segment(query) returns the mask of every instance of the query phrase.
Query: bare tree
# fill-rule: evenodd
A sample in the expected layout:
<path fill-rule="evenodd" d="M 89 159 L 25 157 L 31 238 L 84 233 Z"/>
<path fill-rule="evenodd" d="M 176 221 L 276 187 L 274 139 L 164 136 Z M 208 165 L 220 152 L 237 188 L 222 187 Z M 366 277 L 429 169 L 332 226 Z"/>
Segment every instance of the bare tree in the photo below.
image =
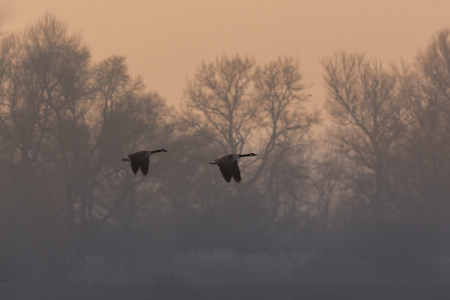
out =
<path fill-rule="evenodd" d="M 46 14 L 43 18 L 29 28 L 20 36 L 10 35 L 2 40 L 3 55 L 1 59 L 3 66 L 2 96 L 0 121 L 2 136 L 9 149 L 8 159 L 4 163 L 16 165 L 15 172 L 11 174 L 12 182 L 22 182 L 21 187 L 13 188 L 17 206 L 23 211 L 28 211 L 23 217 L 24 222 L 42 221 L 38 201 L 33 201 L 33 197 L 43 200 L 38 195 L 43 194 L 52 199 L 58 199 L 58 194 L 62 196 L 62 202 L 52 202 L 55 215 L 47 218 L 56 228 L 64 228 L 64 231 L 58 230 L 52 232 L 62 235 L 66 244 L 66 254 L 71 257 L 74 220 L 74 199 L 70 189 L 67 129 L 70 128 L 75 130 L 82 119 L 82 108 L 85 104 L 88 78 L 89 51 L 82 43 L 79 36 L 67 34 L 67 26 L 50 14 Z M 39 181 L 45 182 L 45 177 L 40 175 L 54 172 L 55 168 L 60 170 L 59 181 L 63 184 L 61 189 L 55 188 L 51 193 L 34 184 Z M 42 246 L 37 252 L 47 249 L 45 254 L 35 257 L 39 259 L 51 255 L 48 261 L 53 261 L 40 273 L 48 274 L 50 267 L 62 252 L 49 249 Z M 36 229 L 48 230 L 48 224 L 45 228 L 28 224 L 35 234 L 39 234 Z M 35 243 L 35 248 L 43 243 Z M 61 215 L 64 221 L 61 227 Z M 13 52 L 6 51 L 9 47 Z M 48 278 L 47 274 L 41 278 Z"/>
<path fill-rule="evenodd" d="M 414 67 L 403 69 L 401 75 L 401 94 L 405 101 L 405 109 L 408 125 L 405 135 L 405 139 L 398 148 L 398 159 L 401 163 L 398 167 L 397 172 L 407 172 L 412 176 L 404 177 L 397 177 L 397 195 L 409 195 L 409 197 L 401 197 L 400 205 L 406 216 L 418 220 L 424 221 L 428 224 L 434 224 L 435 230 L 446 223 L 446 213 L 450 209 L 447 197 L 449 192 L 448 183 L 450 176 L 450 137 L 449 133 L 450 123 L 449 95 L 450 81 L 450 32 L 447 28 L 440 31 L 435 35 L 427 48 L 417 56 Z"/>
<path fill-rule="evenodd" d="M 254 184 L 262 174 L 270 156 L 277 147 L 281 148 L 293 142 L 302 140 L 313 124 L 318 123 L 318 114 L 307 114 L 302 104 L 309 99 L 301 93 L 305 87 L 299 69 L 299 64 L 290 58 L 281 59 L 271 62 L 265 66 L 254 69 L 255 61 L 249 57 L 242 58 L 238 55 L 231 58 L 224 56 L 213 63 L 208 64 L 204 63 L 199 67 L 193 80 L 189 81 L 185 101 L 187 108 L 184 119 L 186 125 L 196 134 L 218 143 L 225 153 L 242 152 L 245 146 L 249 144 L 251 137 L 256 138 L 251 142 L 254 148 L 259 141 L 262 145 L 261 162 L 250 180 L 248 180 L 248 185 Z M 258 141 L 256 134 L 262 134 L 263 138 Z"/>
<path fill-rule="evenodd" d="M 241 151 L 245 149 L 257 149 L 258 159 L 253 161 L 242 161 L 240 167 L 248 179 L 236 187 L 236 194 L 224 193 L 225 186 L 214 181 L 215 176 L 204 177 L 200 174 L 196 176 L 209 181 L 211 189 L 206 188 L 204 183 L 193 191 L 196 198 L 192 203 L 192 215 L 196 216 L 195 211 L 204 213 L 204 221 L 214 223 L 223 217 L 222 225 L 216 224 L 218 230 L 224 230 L 219 226 L 224 226 L 240 228 L 241 233 L 268 230 L 280 217 L 286 220 L 292 217 L 297 221 L 301 218 L 304 200 L 301 196 L 302 181 L 306 181 L 307 149 L 311 142 L 309 135 L 310 130 L 319 120 L 318 112 L 308 113 L 304 105 L 310 98 L 304 94 L 305 85 L 302 81 L 299 62 L 291 58 L 280 58 L 262 66 L 256 66 L 252 60 L 237 56 L 230 58 L 224 57 L 211 64 L 202 64 L 198 69 L 194 79 L 188 83 L 185 104 L 189 109 L 183 112 L 184 130 L 189 129 L 195 137 L 200 137 L 206 139 L 206 146 L 202 148 L 202 153 L 214 151 Z M 208 174 L 209 170 L 203 168 L 193 167 L 201 172 Z M 220 74 L 233 74 L 225 76 L 217 76 L 216 70 L 225 70 Z M 232 97 L 217 97 L 231 92 Z M 241 120 L 238 126 L 232 125 L 234 120 Z M 226 135 L 227 130 L 231 130 L 234 135 Z M 235 142 L 230 142 L 229 136 L 234 136 Z M 193 186 L 197 185 L 199 180 L 193 180 Z M 238 75 L 244 70 L 246 75 Z M 242 90 L 239 94 L 234 90 Z M 219 93 L 217 87 L 222 87 Z"/>
<path fill-rule="evenodd" d="M 400 139 L 403 130 L 402 117 L 402 106 L 396 94 L 396 78 L 393 72 L 388 72 L 383 69 L 381 62 L 367 59 L 362 54 L 349 54 L 342 52 L 324 60 L 323 65 L 326 71 L 325 80 L 327 91 L 327 99 L 326 108 L 333 121 L 338 125 L 331 139 L 337 150 L 348 158 L 356 161 L 372 173 L 374 177 L 372 187 L 366 191 L 379 218 L 383 215 L 384 206 L 383 199 L 387 182 L 385 175 L 387 167 L 386 163 L 394 143 Z"/>
<path fill-rule="evenodd" d="M 184 119 L 185 123 L 197 133 L 209 140 L 219 144 L 225 153 L 241 153 L 254 126 L 254 117 L 255 109 L 250 100 L 251 81 L 255 62 L 253 58 L 236 56 L 229 59 L 226 55 L 216 59 L 215 63 L 202 63 L 198 68 L 194 78 L 188 82 L 188 86 L 185 92 L 186 117 Z"/>
<path fill-rule="evenodd" d="M 96 222 L 95 229 L 113 219 L 131 228 L 137 220 L 137 210 L 154 198 L 149 196 L 157 191 L 149 192 L 158 181 L 155 177 L 163 178 L 164 172 L 156 172 L 158 159 L 152 163 L 152 171 L 144 178 L 135 176 L 130 173 L 129 166 L 125 166 L 118 158 L 138 149 L 149 149 L 157 147 L 169 142 L 173 129 L 167 121 L 170 116 L 170 111 L 161 97 L 155 93 L 145 93 L 141 78 L 132 79 L 129 74 L 123 57 L 111 57 L 100 63 L 95 67 L 94 76 L 94 83 L 96 94 L 93 107 L 88 116 L 91 120 L 92 134 L 87 155 L 83 157 L 85 165 L 89 165 L 81 195 L 80 217 L 91 225 Z M 140 197 L 136 198 L 139 190 Z M 108 198 L 105 194 L 113 195 Z"/>
<path fill-rule="evenodd" d="M 255 92 L 254 96 L 255 106 L 257 107 L 258 125 L 257 131 L 262 134 L 262 161 L 249 183 L 254 183 L 261 175 L 266 165 L 270 160 L 273 165 L 269 168 L 273 170 L 276 164 L 282 161 L 286 155 L 296 150 L 298 151 L 308 143 L 307 136 L 312 126 L 319 122 L 319 114 L 316 110 L 313 114 L 308 112 L 303 105 L 310 97 L 302 93 L 305 88 L 300 71 L 299 62 L 291 58 L 280 59 L 273 61 L 262 67 L 258 67 L 255 74 Z"/>

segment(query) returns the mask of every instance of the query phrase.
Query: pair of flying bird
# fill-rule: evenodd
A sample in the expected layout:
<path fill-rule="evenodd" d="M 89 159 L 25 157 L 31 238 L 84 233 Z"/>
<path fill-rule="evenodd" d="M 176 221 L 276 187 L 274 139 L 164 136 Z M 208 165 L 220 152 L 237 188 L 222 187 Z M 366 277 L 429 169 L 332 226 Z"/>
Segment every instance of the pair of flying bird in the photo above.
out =
<path fill-rule="evenodd" d="M 226 182 L 230 182 L 232 177 L 238 184 L 241 180 L 240 170 L 237 161 L 240 157 L 244 157 L 257 156 L 253 152 L 248 154 L 232 154 L 226 155 L 209 162 L 209 164 L 218 165 L 223 176 Z M 123 158 L 122 161 L 131 161 L 131 169 L 135 175 L 140 169 L 144 176 L 147 175 L 149 167 L 149 158 L 152 154 L 160 152 L 168 152 L 164 149 L 158 149 L 160 150 L 146 151 L 141 151 L 133 153 L 128 155 L 128 158 Z"/>

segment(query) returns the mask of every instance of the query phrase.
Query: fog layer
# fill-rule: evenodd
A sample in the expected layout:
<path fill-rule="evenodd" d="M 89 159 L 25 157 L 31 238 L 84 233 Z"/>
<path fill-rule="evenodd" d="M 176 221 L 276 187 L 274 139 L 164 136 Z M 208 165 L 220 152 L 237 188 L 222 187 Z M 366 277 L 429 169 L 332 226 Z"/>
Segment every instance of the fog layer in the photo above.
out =
<path fill-rule="evenodd" d="M 149 93 L 141 79 L 130 76 L 125 57 L 113 56 L 99 62 L 92 61 L 89 47 L 78 34 L 71 34 L 64 23 L 54 16 L 47 14 L 24 31 L 5 34 L 0 41 L 0 243 L 0 282 L 51 282 L 154 283 L 171 282 L 206 283 L 386 282 L 416 280 L 432 281 L 449 279 L 449 265 L 450 155 L 450 31 L 446 29 L 437 32 L 411 65 L 388 67 L 362 53 L 332 52 L 322 60 L 327 105 L 316 110 L 306 109 L 310 96 L 297 58 L 279 56 L 262 65 L 250 55 L 218 55 L 216 60 L 199 62 L 196 72 L 188 75 L 182 106 L 176 108 L 167 106 L 164 98 L 156 92 Z M 242 183 L 225 183 L 218 167 L 207 163 L 227 153 L 251 153 L 259 156 L 239 159 Z M 148 176 L 133 175 L 129 163 L 120 160 L 135 151 L 161 149 L 169 151 L 151 156 Z"/>

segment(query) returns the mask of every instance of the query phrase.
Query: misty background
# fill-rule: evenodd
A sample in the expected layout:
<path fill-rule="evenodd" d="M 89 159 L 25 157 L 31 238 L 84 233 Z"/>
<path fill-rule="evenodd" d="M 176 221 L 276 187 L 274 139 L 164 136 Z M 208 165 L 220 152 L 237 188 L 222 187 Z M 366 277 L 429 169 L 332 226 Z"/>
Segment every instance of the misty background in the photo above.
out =
<path fill-rule="evenodd" d="M 264 283 L 440 281 L 449 279 L 450 143 L 450 31 L 444 28 L 431 35 L 427 44 L 417 51 L 413 61 L 386 65 L 375 57 L 360 52 L 331 49 L 320 62 L 326 105 L 314 107 L 308 78 L 302 75 L 301 57 L 277 55 L 267 62 L 259 62 L 250 54 L 218 53 L 214 59 L 199 60 L 194 72 L 187 75 L 181 105 L 171 107 L 156 86 L 146 87 L 142 78 L 131 76 L 125 56 L 111 56 L 99 61 L 92 60 L 92 50 L 80 33 L 69 31 L 67 22 L 48 12 L 21 31 L 4 31 L 0 43 L 0 282 L 55 282 L 148 283 L 175 282 L 198 283 Z M 258 157 L 239 160 L 243 179 L 240 184 L 224 182 L 218 168 L 206 163 L 224 154 L 256 152 Z M 140 150 L 166 148 L 169 152 L 152 156 L 148 176 L 133 175 L 129 165 L 120 160 L 128 154 Z"/>

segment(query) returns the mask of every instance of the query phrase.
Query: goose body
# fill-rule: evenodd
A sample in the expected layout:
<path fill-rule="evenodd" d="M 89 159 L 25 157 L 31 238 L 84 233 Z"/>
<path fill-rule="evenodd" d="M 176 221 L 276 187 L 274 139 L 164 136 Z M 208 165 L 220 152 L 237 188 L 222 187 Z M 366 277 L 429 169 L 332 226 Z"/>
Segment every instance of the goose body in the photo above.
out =
<path fill-rule="evenodd" d="M 229 154 L 216 159 L 208 163 L 214 165 L 218 165 L 223 176 L 226 182 L 230 182 L 232 177 L 238 184 L 241 180 L 240 171 L 237 160 L 242 157 L 257 156 L 253 153 L 247 154 Z"/>
<path fill-rule="evenodd" d="M 131 168 L 134 174 L 138 173 L 139 168 L 145 177 L 148 173 L 149 165 L 149 158 L 152 154 L 160 152 L 168 152 L 167 150 L 163 149 L 158 149 L 160 150 L 146 151 L 144 150 L 129 154 L 127 158 L 123 158 L 122 161 L 130 161 L 131 163 Z"/>

